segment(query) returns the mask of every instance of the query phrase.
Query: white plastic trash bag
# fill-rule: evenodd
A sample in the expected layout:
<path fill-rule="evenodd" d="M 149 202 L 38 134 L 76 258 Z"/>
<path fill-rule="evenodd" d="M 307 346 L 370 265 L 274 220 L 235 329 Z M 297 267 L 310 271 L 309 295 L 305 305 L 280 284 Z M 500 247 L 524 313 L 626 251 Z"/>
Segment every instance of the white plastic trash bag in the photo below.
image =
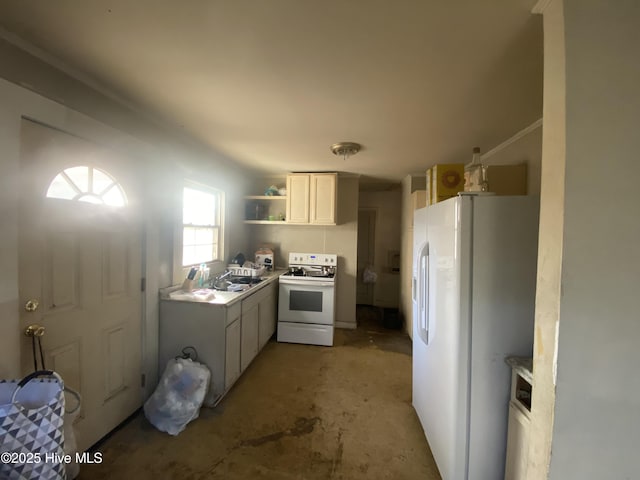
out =
<path fill-rule="evenodd" d="M 157 388 L 144 405 L 145 416 L 158 430 L 166 432 L 172 435 L 176 435 L 182 431 L 189 422 L 197 418 L 206 393 L 209 387 L 210 372 L 206 366 L 190 359 L 179 358 L 169 360 Z"/>
<path fill-rule="evenodd" d="M 373 267 L 372 266 L 368 266 L 364 269 L 363 274 L 363 283 L 367 284 L 371 284 L 376 283 L 377 279 L 377 275 Z"/>

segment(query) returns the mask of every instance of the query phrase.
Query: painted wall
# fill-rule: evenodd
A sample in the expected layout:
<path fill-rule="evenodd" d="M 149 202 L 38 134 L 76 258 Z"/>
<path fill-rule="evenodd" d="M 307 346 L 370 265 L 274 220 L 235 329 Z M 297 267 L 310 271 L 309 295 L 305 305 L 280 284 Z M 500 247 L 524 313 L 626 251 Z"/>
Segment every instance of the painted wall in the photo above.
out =
<path fill-rule="evenodd" d="M 397 213 L 401 211 L 402 193 L 399 189 L 395 191 L 372 192 L 364 191 L 359 193 L 359 208 L 368 208 L 376 211 L 376 227 L 374 245 L 375 253 L 373 266 L 378 276 L 374 288 L 374 305 L 381 307 L 398 308 L 400 292 L 400 272 L 391 272 L 391 256 L 394 252 L 399 254 L 401 242 L 401 217 Z"/>
<path fill-rule="evenodd" d="M 412 312 L 411 287 L 412 244 L 413 230 L 409 221 L 409 213 L 411 202 L 411 175 L 406 175 L 401 182 L 401 263 L 399 303 L 400 316 L 403 318 L 404 328 L 408 335 L 412 338 L 412 326 L 413 316 Z"/>
<path fill-rule="evenodd" d="M 0 379 L 17 378 L 20 372 L 20 346 L 21 338 L 19 330 L 18 261 L 18 193 L 17 189 L 19 145 L 20 117 L 16 110 L 15 100 L 20 102 L 20 98 L 14 98 L 15 88 L 0 80 L 0 148 L 3 152 L 0 156 L 0 211 L 0 264 L 0 333 Z"/>
<path fill-rule="evenodd" d="M 542 120 L 540 120 L 519 132 L 509 139 L 482 155 L 481 158 L 482 163 L 486 165 L 502 165 L 527 163 L 527 193 L 530 195 L 540 195 L 542 151 Z"/>
<path fill-rule="evenodd" d="M 338 182 L 338 225 L 332 226 L 264 225 L 252 225 L 250 230 L 251 248 L 245 254 L 251 258 L 260 245 L 267 244 L 275 247 L 276 268 L 287 267 L 289 253 L 294 252 L 326 253 L 339 255 L 336 297 L 336 325 L 345 328 L 356 328 L 355 308 L 356 300 L 357 250 L 357 222 L 359 177 L 339 175 Z"/>
<path fill-rule="evenodd" d="M 640 140 L 638 133 L 640 113 L 640 34 L 640 4 L 636 1 L 564 0 L 564 25 L 566 54 L 566 167 L 564 202 L 564 230 L 555 412 L 549 479 L 638 479 L 640 460 L 637 452 L 640 441 L 640 387 L 639 364 L 640 315 L 637 300 L 640 283 L 640 217 L 637 213 Z"/>
<path fill-rule="evenodd" d="M 19 148 L 19 129 L 21 118 L 25 116 L 96 142 L 125 154 L 132 159 L 132 168 L 144 175 L 146 190 L 142 192 L 144 200 L 146 235 L 145 255 L 147 279 L 144 356 L 147 375 L 147 392 L 152 391 L 157 376 L 158 288 L 171 285 L 173 275 L 173 239 L 176 221 L 180 221 L 181 179 L 190 177 L 200 181 L 227 187 L 237 185 L 228 201 L 229 218 L 240 218 L 239 210 L 243 208 L 239 192 L 243 190 L 242 171 L 226 160 L 198 145 L 192 144 L 169 129 L 152 121 L 4 41 L 0 40 L 0 116 L 0 164 L 3 174 L 0 178 L 0 231 L 0 264 L 3 274 L 0 278 L 0 379 L 20 376 L 19 355 L 21 341 L 19 315 L 17 223 Z M 230 222 L 227 231 L 226 245 L 242 245 L 246 238 L 242 222 Z"/>

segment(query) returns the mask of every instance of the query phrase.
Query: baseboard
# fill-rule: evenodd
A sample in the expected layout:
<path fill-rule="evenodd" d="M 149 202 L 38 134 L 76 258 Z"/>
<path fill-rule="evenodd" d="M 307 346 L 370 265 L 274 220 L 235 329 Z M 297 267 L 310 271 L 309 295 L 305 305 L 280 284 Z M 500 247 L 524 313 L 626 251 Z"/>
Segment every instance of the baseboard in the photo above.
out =
<path fill-rule="evenodd" d="M 338 322 L 340 321 L 335 322 L 335 328 L 350 329 L 355 329 L 357 328 L 357 324 L 353 322 Z"/>

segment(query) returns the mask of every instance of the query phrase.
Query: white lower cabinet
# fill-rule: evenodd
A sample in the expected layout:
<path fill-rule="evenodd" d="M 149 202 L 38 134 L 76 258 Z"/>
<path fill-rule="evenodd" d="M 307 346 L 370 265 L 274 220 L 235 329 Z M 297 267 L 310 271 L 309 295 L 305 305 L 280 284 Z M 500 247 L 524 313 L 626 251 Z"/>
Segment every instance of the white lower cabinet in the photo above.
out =
<path fill-rule="evenodd" d="M 258 350 L 258 337 L 259 315 L 259 311 L 257 303 L 245 309 L 245 302 L 243 302 L 242 315 L 241 340 L 241 370 L 244 371 L 257 354 Z"/>
<path fill-rule="evenodd" d="M 259 326 L 258 337 L 259 349 L 263 348 L 274 333 L 276 329 L 276 318 L 275 285 L 269 286 L 273 291 L 268 294 L 259 304 Z"/>
<path fill-rule="evenodd" d="M 228 390 L 235 382 L 239 378 L 241 371 L 240 355 L 241 351 L 241 323 L 240 318 L 235 318 L 231 324 L 226 326 L 225 339 L 225 390 Z"/>
<path fill-rule="evenodd" d="M 275 319 L 275 295 L 277 291 L 274 284 L 270 284 L 257 293 L 242 302 L 241 368 L 243 372 L 246 369 L 257 354 L 266 344 L 275 331 L 276 322 Z"/>
<path fill-rule="evenodd" d="M 159 362 L 159 375 L 163 372 L 168 360 L 180 355 L 185 347 L 192 347 L 197 351 L 198 361 L 208 366 L 211 373 L 210 387 L 204 402 L 208 407 L 218 403 L 264 346 L 275 331 L 275 310 L 278 281 L 274 280 L 267 284 L 250 292 L 241 300 L 230 305 L 162 299 L 160 303 Z"/>

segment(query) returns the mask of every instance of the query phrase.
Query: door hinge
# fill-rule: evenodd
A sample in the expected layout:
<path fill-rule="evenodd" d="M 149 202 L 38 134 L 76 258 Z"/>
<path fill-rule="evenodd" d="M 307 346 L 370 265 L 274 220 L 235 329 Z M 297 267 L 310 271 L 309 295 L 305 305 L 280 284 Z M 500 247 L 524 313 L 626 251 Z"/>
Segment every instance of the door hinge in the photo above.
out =
<path fill-rule="evenodd" d="M 141 374 L 141 387 L 144 388 L 146 384 L 146 376 L 145 374 Z"/>
<path fill-rule="evenodd" d="M 141 292 L 145 292 L 146 290 L 146 278 L 144 277 L 141 278 L 140 286 Z"/>

